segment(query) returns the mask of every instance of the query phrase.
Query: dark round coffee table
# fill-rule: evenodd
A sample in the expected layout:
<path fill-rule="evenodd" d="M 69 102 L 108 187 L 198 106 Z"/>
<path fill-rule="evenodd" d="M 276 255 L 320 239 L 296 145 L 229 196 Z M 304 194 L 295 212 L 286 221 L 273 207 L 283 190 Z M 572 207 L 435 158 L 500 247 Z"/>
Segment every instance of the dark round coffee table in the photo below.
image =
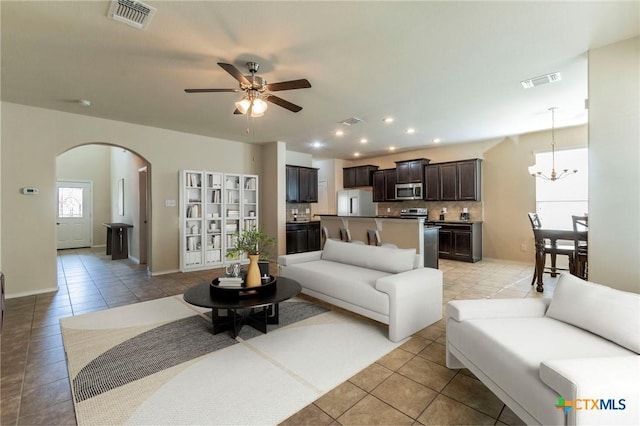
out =
<path fill-rule="evenodd" d="M 217 334 L 226 330 L 230 330 L 235 338 L 244 324 L 248 325 L 264 333 L 267 333 L 267 324 L 279 324 L 279 303 L 291 298 L 300 293 L 302 287 L 297 281 L 283 277 L 277 277 L 275 290 L 266 294 L 259 294 L 255 296 L 246 296 L 235 298 L 221 297 L 210 291 L 211 284 L 207 282 L 193 286 L 184 293 L 183 298 L 186 302 L 193 305 L 212 309 L 213 334 Z M 226 311 L 225 315 L 221 315 L 220 310 Z"/>

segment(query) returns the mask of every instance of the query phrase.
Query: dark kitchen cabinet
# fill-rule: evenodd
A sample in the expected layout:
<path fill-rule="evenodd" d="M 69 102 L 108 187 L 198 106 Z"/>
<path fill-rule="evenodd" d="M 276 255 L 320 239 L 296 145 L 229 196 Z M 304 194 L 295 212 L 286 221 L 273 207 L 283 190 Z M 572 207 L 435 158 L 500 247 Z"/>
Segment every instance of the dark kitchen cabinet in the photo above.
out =
<path fill-rule="evenodd" d="M 474 159 L 461 161 L 431 164 L 425 167 L 425 200 L 434 201 L 481 201 L 481 159 Z"/>
<path fill-rule="evenodd" d="M 396 162 L 396 171 L 397 183 L 422 183 L 424 180 L 424 166 L 429 163 L 430 159 L 415 159 L 400 162 Z"/>
<path fill-rule="evenodd" d="M 461 161 L 457 163 L 457 175 L 458 173 L 457 190 L 458 200 L 468 200 L 477 201 L 481 200 L 481 159 L 475 159 L 473 160 Z"/>
<path fill-rule="evenodd" d="M 440 198 L 440 200 L 453 201 L 457 200 L 457 163 L 445 163 L 439 165 Z"/>
<path fill-rule="evenodd" d="M 320 221 L 313 221 L 315 222 L 299 223 L 288 223 L 286 226 L 286 253 L 289 254 L 320 250 Z"/>
<path fill-rule="evenodd" d="M 467 223 L 450 223 L 436 222 L 429 224 L 439 226 L 439 257 L 445 259 L 457 260 L 469 262 L 475 262 L 482 259 L 482 222 Z"/>
<path fill-rule="evenodd" d="M 440 189 L 439 170 L 439 166 L 436 164 L 425 166 L 425 180 L 423 188 L 424 190 L 424 199 L 428 201 L 436 201 L 440 200 Z"/>
<path fill-rule="evenodd" d="M 286 201 L 292 203 L 298 202 L 299 196 L 298 197 L 299 191 L 299 168 L 294 166 L 290 166 L 286 165 Z"/>
<path fill-rule="evenodd" d="M 373 173 L 379 169 L 379 166 L 369 165 L 362 165 L 364 166 L 359 166 L 343 168 L 343 188 L 350 188 L 372 186 L 373 184 Z"/>
<path fill-rule="evenodd" d="M 394 201 L 395 199 L 396 169 L 387 169 L 385 170 L 380 170 L 373 173 L 373 201 L 376 202 Z"/>
<path fill-rule="evenodd" d="M 318 203 L 318 169 L 313 168 L 287 165 L 286 168 L 286 201 L 290 203 Z"/>

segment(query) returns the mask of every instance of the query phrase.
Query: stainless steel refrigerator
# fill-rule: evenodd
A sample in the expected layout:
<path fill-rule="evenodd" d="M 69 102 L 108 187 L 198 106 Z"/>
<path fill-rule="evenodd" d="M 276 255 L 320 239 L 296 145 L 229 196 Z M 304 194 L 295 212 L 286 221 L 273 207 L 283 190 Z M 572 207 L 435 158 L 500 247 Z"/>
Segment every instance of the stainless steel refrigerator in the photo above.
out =
<path fill-rule="evenodd" d="M 372 200 L 372 192 L 363 190 L 353 189 L 355 190 L 342 190 L 337 192 L 337 211 L 338 216 L 376 216 L 376 211 L 375 204 Z"/>

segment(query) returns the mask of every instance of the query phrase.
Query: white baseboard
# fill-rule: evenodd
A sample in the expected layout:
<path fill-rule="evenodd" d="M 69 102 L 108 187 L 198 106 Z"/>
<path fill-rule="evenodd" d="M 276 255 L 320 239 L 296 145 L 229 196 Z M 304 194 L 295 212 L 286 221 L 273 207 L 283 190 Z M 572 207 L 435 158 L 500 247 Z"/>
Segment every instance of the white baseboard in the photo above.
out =
<path fill-rule="evenodd" d="M 168 270 L 162 271 L 150 272 L 151 276 L 157 276 L 181 272 L 179 269 L 176 269 L 172 270 Z"/>
<path fill-rule="evenodd" d="M 5 298 L 7 299 L 18 298 L 22 297 L 35 295 L 47 293 L 58 291 L 58 287 L 57 286 L 51 288 L 38 290 L 36 291 L 31 291 L 16 293 L 5 293 Z M 6 287 L 5 290 L 6 292 Z"/>

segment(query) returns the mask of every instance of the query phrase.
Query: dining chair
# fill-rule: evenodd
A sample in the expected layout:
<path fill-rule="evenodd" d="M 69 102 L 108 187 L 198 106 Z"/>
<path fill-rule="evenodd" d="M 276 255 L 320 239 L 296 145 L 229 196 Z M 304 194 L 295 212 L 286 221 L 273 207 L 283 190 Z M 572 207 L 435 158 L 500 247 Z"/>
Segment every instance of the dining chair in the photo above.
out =
<path fill-rule="evenodd" d="M 536 256 L 535 260 L 536 264 L 531 284 L 532 286 L 538 277 L 539 270 L 541 274 L 547 272 L 553 277 L 557 276 L 558 271 L 568 270 L 571 273 L 573 273 L 574 267 L 574 256 L 575 250 L 573 245 L 563 244 L 554 244 L 549 240 L 540 236 L 542 227 L 540 216 L 536 213 L 527 213 L 532 226 L 536 248 Z M 569 263 L 569 268 L 561 268 L 556 266 L 556 261 L 557 255 L 567 255 Z M 546 268 L 546 255 L 549 254 L 551 259 L 551 266 Z"/>
<path fill-rule="evenodd" d="M 588 230 L 588 215 L 580 216 L 572 215 L 572 220 L 574 233 L 574 275 L 586 280 L 588 277 L 588 247 L 586 233 Z"/>

